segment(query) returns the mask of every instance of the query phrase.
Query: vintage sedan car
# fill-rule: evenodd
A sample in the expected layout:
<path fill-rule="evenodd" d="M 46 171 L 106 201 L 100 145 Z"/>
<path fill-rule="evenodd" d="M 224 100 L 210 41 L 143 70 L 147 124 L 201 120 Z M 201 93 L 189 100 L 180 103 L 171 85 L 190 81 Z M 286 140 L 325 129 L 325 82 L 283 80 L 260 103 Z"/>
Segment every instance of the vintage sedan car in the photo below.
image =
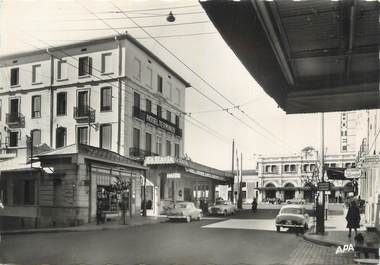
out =
<path fill-rule="evenodd" d="M 212 206 L 211 207 L 210 206 L 208 210 L 210 214 L 223 215 L 225 216 L 234 214 L 236 211 L 237 210 L 234 204 L 231 203 L 231 201 L 219 200 Z"/>
<path fill-rule="evenodd" d="M 280 232 L 281 227 L 284 228 L 294 228 L 298 230 L 296 231 L 300 231 L 305 232 L 308 228 L 309 216 L 306 212 L 305 206 L 297 204 L 289 204 L 284 206 L 280 209 L 280 213 L 276 216 L 275 220 L 275 224 L 277 232 Z"/>
<path fill-rule="evenodd" d="M 305 200 L 301 199 L 289 199 L 285 201 L 287 202 L 285 203 L 290 204 L 299 204 L 303 205 L 305 204 Z"/>
<path fill-rule="evenodd" d="M 167 218 L 170 220 L 184 220 L 189 223 L 193 220 L 200 220 L 202 216 L 202 212 L 201 209 L 195 207 L 194 203 L 192 202 L 179 202 L 175 204 L 173 208 L 169 209 L 167 212 Z"/>

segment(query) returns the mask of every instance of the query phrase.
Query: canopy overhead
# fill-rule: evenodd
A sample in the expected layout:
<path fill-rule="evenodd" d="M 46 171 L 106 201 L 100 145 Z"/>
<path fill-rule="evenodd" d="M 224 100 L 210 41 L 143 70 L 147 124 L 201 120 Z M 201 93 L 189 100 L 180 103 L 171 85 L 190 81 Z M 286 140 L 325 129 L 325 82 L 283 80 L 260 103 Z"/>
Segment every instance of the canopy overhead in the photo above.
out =
<path fill-rule="evenodd" d="M 221 35 L 249 72 L 262 87 L 278 104 L 287 113 L 305 113 L 339 111 L 376 108 L 380 107 L 379 92 L 379 55 L 380 33 L 379 19 L 380 3 L 376 1 L 358 1 L 354 0 L 340 1 L 327 1 L 323 0 L 303 1 L 281 0 L 270 1 L 252 0 L 231 1 L 223 0 L 200 1 L 208 16 Z"/>

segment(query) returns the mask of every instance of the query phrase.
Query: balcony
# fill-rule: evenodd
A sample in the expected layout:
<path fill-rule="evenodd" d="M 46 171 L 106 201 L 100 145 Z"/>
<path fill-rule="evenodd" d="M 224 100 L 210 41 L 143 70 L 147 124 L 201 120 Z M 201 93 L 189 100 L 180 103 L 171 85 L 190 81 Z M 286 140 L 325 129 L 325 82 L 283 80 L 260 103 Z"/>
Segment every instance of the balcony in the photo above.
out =
<path fill-rule="evenodd" d="M 9 127 L 10 128 L 25 128 L 25 117 L 20 113 L 7 113 L 6 116 L 6 123 Z"/>
<path fill-rule="evenodd" d="M 95 110 L 88 106 L 84 106 L 82 107 L 74 107 L 74 112 L 73 110 L 74 116 L 74 120 L 75 118 L 78 123 L 91 123 L 95 122 Z"/>
<path fill-rule="evenodd" d="M 148 156 L 157 156 L 159 155 L 150 151 L 143 150 L 138 148 L 133 147 L 129 149 L 129 154 L 131 157 L 144 158 Z"/>
<path fill-rule="evenodd" d="M 133 117 L 137 118 L 141 120 L 145 121 L 146 112 L 140 109 L 139 107 L 133 106 Z"/>

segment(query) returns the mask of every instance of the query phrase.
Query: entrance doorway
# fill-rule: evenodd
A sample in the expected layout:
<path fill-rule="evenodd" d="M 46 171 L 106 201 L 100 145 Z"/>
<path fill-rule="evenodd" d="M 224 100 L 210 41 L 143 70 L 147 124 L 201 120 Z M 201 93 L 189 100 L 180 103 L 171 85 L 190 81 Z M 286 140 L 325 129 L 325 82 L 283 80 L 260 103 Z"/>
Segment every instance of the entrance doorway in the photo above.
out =
<path fill-rule="evenodd" d="M 285 188 L 284 195 L 284 199 L 285 201 L 290 199 L 294 199 L 295 197 L 295 187 L 292 183 L 288 183 L 284 186 Z"/>
<path fill-rule="evenodd" d="M 268 189 L 265 191 L 265 195 L 266 199 L 271 199 L 276 198 L 276 188 L 274 184 L 270 183 L 265 186 Z"/>

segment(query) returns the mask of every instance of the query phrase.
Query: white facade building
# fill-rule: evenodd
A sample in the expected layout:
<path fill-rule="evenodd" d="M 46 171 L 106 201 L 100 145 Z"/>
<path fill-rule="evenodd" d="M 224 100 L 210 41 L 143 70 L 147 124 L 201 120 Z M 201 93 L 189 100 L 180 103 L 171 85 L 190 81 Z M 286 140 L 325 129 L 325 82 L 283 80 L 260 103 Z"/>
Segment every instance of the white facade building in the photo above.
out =
<path fill-rule="evenodd" d="M 305 155 L 305 154 L 293 156 L 273 157 L 261 157 L 258 161 L 258 175 L 261 181 L 260 186 L 262 202 L 275 198 L 285 202 L 288 199 L 304 199 L 309 202 L 314 201 L 314 195 L 310 186 L 306 180 L 317 170 L 319 163 L 316 151 L 311 154 Z M 340 155 L 325 155 L 325 167 L 330 167 L 335 168 L 339 167 L 346 168 L 355 167 L 355 154 L 342 154 Z M 330 201 L 335 202 L 343 199 L 354 190 L 350 181 L 335 180 L 333 182 L 333 188 L 330 195 Z"/>

